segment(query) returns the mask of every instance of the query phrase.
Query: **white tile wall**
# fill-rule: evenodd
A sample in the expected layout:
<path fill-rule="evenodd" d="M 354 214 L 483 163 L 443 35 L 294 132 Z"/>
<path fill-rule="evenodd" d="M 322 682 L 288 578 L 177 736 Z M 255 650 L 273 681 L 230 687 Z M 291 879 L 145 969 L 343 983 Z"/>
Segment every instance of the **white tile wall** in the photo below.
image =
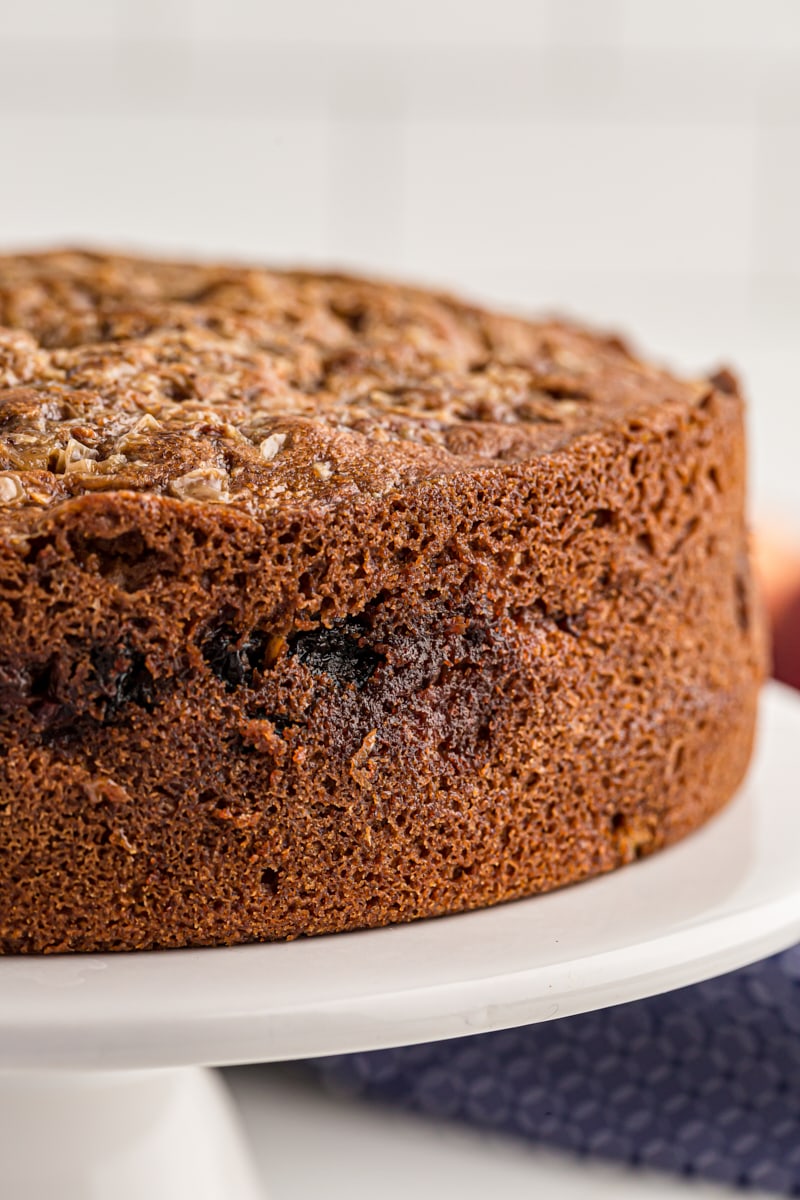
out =
<path fill-rule="evenodd" d="M 324 182 L 330 172 L 330 143 L 327 120 L 295 118 L 206 118 L 201 122 L 185 116 L 0 116 L 0 141 L 7 159 L 26 164 L 22 177 L 0 190 L 5 241 L 30 243 L 44 241 L 152 244 L 166 249 L 274 257 L 289 253 L 323 259 L 329 253 L 329 215 Z"/>
<path fill-rule="evenodd" d="M 263 0 L 185 0 L 192 13 L 192 26 L 196 37 L 214 40 L 257 40 L 338 46 L 416 45 L 433 44 L 444 48 L 490 44 L 511 45 L 540 43 L 548 34 L 556 7 L 546 0 L 491 0 L 490 7 L 475 0 L 296 0 L 290 3 L 270 3 Z"/>
<path fill-rule="evenodd" d="M 761 132 L 754 189 L 758 220 L 756 226 L 758 267 L 770 273 L 800 277 L 800 126 L 767 126 Z"/>
<path fill-rule="evenodd" d="M 25 0 L 24 4 L 13 0 L 4 0 L 0 9 L 0 29 L 4 40 L 30 38 L 38 40 L 56 38 L 69 44 L 86 40 L 113 36 L 118 12 L 118 6 L 105 0 L 71 0 L 67 3 L 61 3 L 57 0 Z"/>
<path fill-rule="evenodd" d="M 739 365 L 753 395 L 754 493 L 758 510 L 780 509 L 800 521 L 800 277 L 800 10 L 796 0 L 375 0 L 28 0 L 0 0 L 0 238 L 7 245 L 87 240 L 175 251 L 333 262 L 444 283 L 513 307 L 571 310 L 603 324 L 627 328 L 656 355 L 692 370 L 727 359 Z"/>
<path fill-rule="evenodd" d="M 427 262 L 448 275 L 457 273 L 466 246 L 476 266 L 523 267 L 535 271 L 742 273 L 752 267 L 752 196 L 739 185 L 742 170 L 752 173 L 754 149 L 751 131 L 695 125 L 685 126 L 475 119 L 471 122 L 434 120 L 408 122 L 404 180 L 406 249 L 415 270 Z"/>
<path fill-rule="evenodd" d="M 690 44 L 714 54 L 734 50 L 767 54 L 789 54 L 800 49 L 800 8 L 795 0 L 623 0 L 622 29 L 624 44 L 682 51 Z"/>

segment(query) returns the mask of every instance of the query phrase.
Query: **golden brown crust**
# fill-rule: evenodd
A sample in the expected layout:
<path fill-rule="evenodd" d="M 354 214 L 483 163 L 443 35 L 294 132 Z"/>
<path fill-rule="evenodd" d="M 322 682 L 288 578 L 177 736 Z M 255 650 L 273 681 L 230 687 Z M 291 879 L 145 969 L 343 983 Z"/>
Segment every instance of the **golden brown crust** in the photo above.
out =
<path fill-rule="evenodd" d="M 635 360 L 618 341 L 555 323 L 532 325 L 408 288 L 312 274 L 166 264 L 77 253 L 0 258 L 0 747 L 0 946 L 9 952 L 214 944 L 374 925 L 486 904 L 555 887 L 615 866 L 687 833 L 729 798 L 747 766 L 763 659 L 760 617 L 754 609 L 745 534 L 742 403 L 732 376 L 685 383 Z"/>
<path fill-rule="evenodd" d="M 538 325 L 482 312 L 444 296 L 341 277 L 169 264 L 69 253 L 0 261 L 0 379 L 3 423 L 0 456 L 8 502 L 14 507 L 49 502 L 89 491 L 126 489 L 162 493 L 184 499 L 225 503 L 255 513 L 291 498 L 330 505 L 343 497 L 375 494 L 444 473 L 530 459 L 569 444 L 576 436 L 607 428 L 669 400 L 678 408 L 701 400 L 709 392 L 708 382 L 682 383 L 632 358 L 619 341 L 551 322 Z"/>

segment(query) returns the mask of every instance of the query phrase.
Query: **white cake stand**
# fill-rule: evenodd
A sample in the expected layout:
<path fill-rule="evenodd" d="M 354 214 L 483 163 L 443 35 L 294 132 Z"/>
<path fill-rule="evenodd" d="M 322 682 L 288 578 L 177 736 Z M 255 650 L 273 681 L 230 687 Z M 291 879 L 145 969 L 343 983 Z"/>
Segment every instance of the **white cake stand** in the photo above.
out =
<path fill-rule="evenodd" d="M 254 1200 L 258 1193 L 223 1086 L 206 1066 L 282 1060 L 421 1042 L 553 1019 L 651 995 L 723 973 L 793 944 L 800 930 L 800 698 L 773 684 L 765 694 L 759 748 L 747 785 L 724 813 L 682 844 L 624 870 L 565 891 L 480 912 L 380 930 L 271 945 L 179 952 L 0 959 L 0 1194 L 16 1200 Z"/>

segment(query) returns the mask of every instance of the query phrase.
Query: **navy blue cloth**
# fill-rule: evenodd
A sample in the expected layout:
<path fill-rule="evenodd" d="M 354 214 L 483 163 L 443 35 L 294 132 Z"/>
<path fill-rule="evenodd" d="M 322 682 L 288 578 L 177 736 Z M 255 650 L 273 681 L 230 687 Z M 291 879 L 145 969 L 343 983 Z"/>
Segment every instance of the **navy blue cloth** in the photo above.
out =
<path fill-rule="evenodd" d="M 719 978 L 658 997 L 533 1026 L 425 1045 L 316 1060 L 315 1067 L 331 1087 L 419 1112 L 454 1119 L 572 1151 L 789 1195 L 800 1195 L 800 945 L 780 955 Z"/>

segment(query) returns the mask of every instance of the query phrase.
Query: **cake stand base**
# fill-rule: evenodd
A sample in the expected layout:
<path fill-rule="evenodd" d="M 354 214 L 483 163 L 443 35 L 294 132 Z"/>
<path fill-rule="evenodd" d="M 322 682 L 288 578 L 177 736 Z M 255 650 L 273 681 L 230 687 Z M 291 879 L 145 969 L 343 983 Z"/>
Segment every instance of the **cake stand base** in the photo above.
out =
<path fill-rule="evenodd" d="M 11 1200 L 186 1200 L 264 1200 L 262 1188 L 257 1184 L 226 1087 L 215 1071 L 197 1067 L 168 1070 L 113 1072 L 0 1071 L 0 1192 Z"/>

